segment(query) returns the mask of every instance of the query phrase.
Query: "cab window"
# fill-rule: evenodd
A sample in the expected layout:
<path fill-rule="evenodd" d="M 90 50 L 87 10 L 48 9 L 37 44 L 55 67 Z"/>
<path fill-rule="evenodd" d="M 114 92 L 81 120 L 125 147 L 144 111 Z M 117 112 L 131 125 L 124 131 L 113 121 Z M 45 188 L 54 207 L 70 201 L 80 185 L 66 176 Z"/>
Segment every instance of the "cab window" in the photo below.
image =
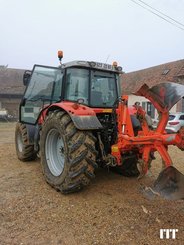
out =
<path fill-rule="evenodd" d="M 118 96 L 117 87 L 117 78 L 115 74 L 114 73 L 110 73 L 97 71 L 93 71 L 92 73 L 91 84 L 91 103 L 90 103 L 92 107 L 112 107 L 114 103 Z"/>
<path fill-rule="evenodd" d="M 73 101 L 78 101 L 80 98 L 80 102 L 81 100 L 83 104 L 88 104 L 89 98 L 89 71 L 86 69 L 70 68 L 72 69 L 67 69 L 66 81 L 65 98 L 66 100 Z"/>
<path fill-rule="evenodd" d="M 35 124 L 42 108 L 50 104 L 61 100 L 61 96 L 62 80 L 63 74 L 60 68 L 38 66 L 36 65 L 33 70 L 27 89 L 23 98 L 24 102 L 21 106 L 21 121 L 26 123 Z"/>

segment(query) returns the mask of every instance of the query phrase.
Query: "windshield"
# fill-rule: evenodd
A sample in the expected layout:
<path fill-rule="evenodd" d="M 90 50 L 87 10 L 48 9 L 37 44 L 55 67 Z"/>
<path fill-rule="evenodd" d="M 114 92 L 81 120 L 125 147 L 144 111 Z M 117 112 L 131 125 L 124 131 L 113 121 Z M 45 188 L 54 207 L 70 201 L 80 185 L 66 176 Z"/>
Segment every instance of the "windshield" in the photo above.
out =
<path fill-rule="evenodd" d="M 91 101 L 90 105 L 93 107 L 112 107 L 114 103 L 118 96 L 117 91 L 117 84 L 116 80 L 117 78 L 115 74 L 113 73 L 96 71 L 92 71 L 91 82 Z"/>

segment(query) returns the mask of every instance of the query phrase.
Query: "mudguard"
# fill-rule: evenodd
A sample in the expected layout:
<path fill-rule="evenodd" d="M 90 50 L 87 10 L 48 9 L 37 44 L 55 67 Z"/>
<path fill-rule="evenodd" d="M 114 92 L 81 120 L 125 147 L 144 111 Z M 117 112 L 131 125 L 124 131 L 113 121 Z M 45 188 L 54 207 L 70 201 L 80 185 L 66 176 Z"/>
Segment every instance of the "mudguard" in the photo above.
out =
<path fill-rule="evenodd" d="M 102 129 L 103 127 L 100 122 L 96 116 L 96 114 L 92 108 L 90 108 L 87 106 L 80 104 L 72 102 L 63 101 L 63 102 L 52 104 L 47 110 L 46 114 L 50 111 L 57 109 L 62 109 L 67 112 L 70 116 L 76 128 L 80 130 L 95 130 Z"/>

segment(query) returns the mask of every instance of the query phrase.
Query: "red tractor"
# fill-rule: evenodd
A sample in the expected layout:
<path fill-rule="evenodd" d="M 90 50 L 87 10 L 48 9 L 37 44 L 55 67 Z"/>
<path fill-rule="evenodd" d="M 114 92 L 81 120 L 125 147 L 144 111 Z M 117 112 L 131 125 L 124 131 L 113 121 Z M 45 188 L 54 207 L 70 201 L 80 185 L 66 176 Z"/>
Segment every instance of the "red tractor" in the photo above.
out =
<path fill-rule="evenodd" d="M 55 67 L 51 67 L 35 65 L 32 71 L 25 71 L 23 82 L 27 86 L 20 105 L 20 117 L 16 127 L 15 137 L 17 157 L 22 161 L 27 161 L 34 160 L 40 154 L 44 175 L 47 182 L 56 189 L 64 193 L 68 193 L 77 191 L 88 185 L 95 176 L 95 169 L 99 166 L 106 166 L 115 169 L 125 176 L 141 176 L 145 174 L 150 166 L 155 151 L 159 152 L 163 160 L 165 170 L 160 177 L 159 183 L 154 189 L 166 197 L 170 191 L 168 188 L 161 190 L 160 182 L 163 186 L 163 175 L 165 176 L 166 172 L 171 172 L 169 176 L 169 184 L 171 187 L 174 174 L 174 181 L 178 183 L 178 176 L 183 179 L 183 175 L 176 173 L 177 170 L 171 166 L 172 162 L 167 151 L 168 145 L 177 145 L 180 149 L 184 150 L 184 130 L 182 129 L 176 134 L 166 134 L 164 130 L 167 123 L 170 109 L 174 104 L 184 96 L 184 86 L 178 84 L 168 83 L 163 83 L 153 87 L 150 89 L 144 84 L 136 94 L 144 96 L 150 100 L 158 111 L 160 115 L 160 121 L 156 130 L 150 129 L 146 119 L 146 114 L 142 108 L 138 107 L 135 114 L 128 106 L 128 96 L 121 96 L 120 81 L 122 72 L 122 68 L 115 63 L 111 65 L 96 62 L 80 61 L 74 61 Z M 62 56 L 62 52 L 58 52 L 58 56 L 61 62 Z M 164 186 L 168 186 L 168 181 Z"/>

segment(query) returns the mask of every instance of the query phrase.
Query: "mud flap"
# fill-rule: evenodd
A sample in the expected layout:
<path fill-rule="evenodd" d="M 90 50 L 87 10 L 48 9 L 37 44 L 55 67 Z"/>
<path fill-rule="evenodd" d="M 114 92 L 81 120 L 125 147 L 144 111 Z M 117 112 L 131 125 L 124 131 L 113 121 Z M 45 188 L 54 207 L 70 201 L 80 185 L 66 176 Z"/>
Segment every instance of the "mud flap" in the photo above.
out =
<path fill-rule="evenodd" d="M 154 192 L 159 193 L 161 197 L 171 200 L 184 199 L 184 175 L 178 171 L 175 167 L 171 166 L 170 166 L 162 170 L 154 184 L 154 189 L 153 187 Z"/>
<path fill-rule="evenodd" d="M 72 120 L 76 128 L 80 130 L 94 130 L 101 129 L 103 128 L 100 122 L 96 116 L 89 116 L 91 115 L 87 116 L 86 115 L 84 116 L 78 116 L 72 115 L 70 114 Z"/>

